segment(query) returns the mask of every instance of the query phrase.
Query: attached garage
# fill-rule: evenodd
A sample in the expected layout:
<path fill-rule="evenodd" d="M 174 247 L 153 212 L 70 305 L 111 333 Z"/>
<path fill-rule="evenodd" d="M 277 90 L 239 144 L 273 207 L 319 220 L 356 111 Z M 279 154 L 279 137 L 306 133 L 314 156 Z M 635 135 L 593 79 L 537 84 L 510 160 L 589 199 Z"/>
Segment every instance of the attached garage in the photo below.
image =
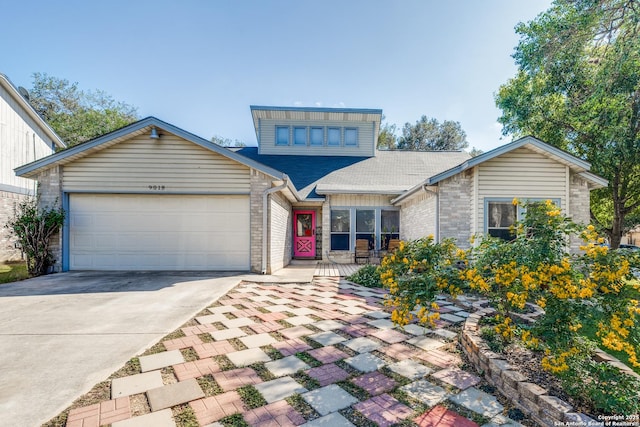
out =
<path fill-rule="evenodd" d="M 250 217 L 248 196 L 115 194 L 69 194 L 69 269 L 74 270 L 250 270 Z"/>
<path fill-rule="evenodd" d="M 70 148 L 16 169 L 16 175 L 37 180 L 41 204 L 51 206 L 59 202 L 67 214 L 63 230 L 51 243 L 56 270 L 125 270 L 137 271 L 154 270 L 247 271 L 262 272 L 268 270 L 268 229 L 261 228 L 270 213 L 262 210 L 269 189 L 284 183 L 291 189 L 285 174 L 263 164 L 150 116 L 121 129 Z"/>

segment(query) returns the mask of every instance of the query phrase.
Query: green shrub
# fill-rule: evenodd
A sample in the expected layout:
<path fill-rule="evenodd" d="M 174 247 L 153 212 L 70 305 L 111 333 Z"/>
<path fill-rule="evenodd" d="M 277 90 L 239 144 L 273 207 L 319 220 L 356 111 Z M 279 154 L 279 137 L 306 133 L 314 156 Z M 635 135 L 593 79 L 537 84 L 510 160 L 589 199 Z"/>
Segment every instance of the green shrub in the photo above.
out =
<path fill-rule="evenodd" d="M 485 342 L 488 346 L 490 350 L 497 353 L 501 353 L 504 349 L 506 343 L 502 336 L 497 333 L 494 327 L 483 327 L 480 331 L 480 336 Z"/>
<path fill-rule="evenodd" d="M 365 287 L 374 288 L 380 288 L 383 286 L 380 277 L 379 268 L 373 265 L 368 264 L 364 266 L 352 275 L 347 277 L 347 280 L 351 281 Z"/>
<path fill-rule="evenodd" d="M 17 206 L 13 217 L 6 225 L 16 237 L 27 258 L 27 268 L 30 275 L 35 276 L 46 274 L 48 269 L 55 261 L 52 256 L 49 248 L 51 237 L 57 233 L 64 223 L 65 213 L 61 207 L 39 207 L 39 199 L 30 198 L 20 202 Z"/>
<path fill-rule="evenodd" d="M 640 388 L 640 380 L 630 375 L 624 373 L 614 366 L 608 363 L 598 362 L 582 355 L 568 360 L 569 370 L 560 375 L 564 390 L 570 395 L 582 403 L 595 408 L 605 414 L 640 414 L 640 400 L 637 395 Z"/>

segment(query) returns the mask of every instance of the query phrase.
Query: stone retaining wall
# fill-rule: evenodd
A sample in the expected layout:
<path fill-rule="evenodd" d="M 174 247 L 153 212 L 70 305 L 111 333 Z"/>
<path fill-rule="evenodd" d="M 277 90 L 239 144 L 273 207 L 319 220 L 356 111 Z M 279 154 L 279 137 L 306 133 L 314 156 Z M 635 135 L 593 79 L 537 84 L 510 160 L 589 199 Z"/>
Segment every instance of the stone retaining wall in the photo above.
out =
<path fill-rule="evenodd" d="M 489 350 L 487 345 L 480 336 L 480 329 L 479 322 L 482 317 L 496 313 L 492 308 L 484 308 L 478 303 L 474 306 L 479 310 L 469 316 L 464 324 L 461 336 L 462 349 L 470 362 L 484 377 L 491 385 L 495 387 L 518 408 L 542 426 L 549 426 L 566 425 L 572 422 L 584 425 L 598 425 L 599 423 L 586 415 L 575 412 L 570 404 L 556 397 L 549 395 L 546 389 L 528 381 L 527 377 L 512 369 L 511 365 L 498 354 Z"/>

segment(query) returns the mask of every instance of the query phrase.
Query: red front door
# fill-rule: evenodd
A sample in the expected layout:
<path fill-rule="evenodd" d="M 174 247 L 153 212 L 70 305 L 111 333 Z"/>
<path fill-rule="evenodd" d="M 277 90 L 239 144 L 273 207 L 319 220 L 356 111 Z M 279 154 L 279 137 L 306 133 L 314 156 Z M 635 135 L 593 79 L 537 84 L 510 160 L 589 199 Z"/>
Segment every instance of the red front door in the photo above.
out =
<path fill-rule="evenodd" d="M 316 256 L 316 230 L 315 211 L 294 211 L 294 256 L 312 258 Z"/>

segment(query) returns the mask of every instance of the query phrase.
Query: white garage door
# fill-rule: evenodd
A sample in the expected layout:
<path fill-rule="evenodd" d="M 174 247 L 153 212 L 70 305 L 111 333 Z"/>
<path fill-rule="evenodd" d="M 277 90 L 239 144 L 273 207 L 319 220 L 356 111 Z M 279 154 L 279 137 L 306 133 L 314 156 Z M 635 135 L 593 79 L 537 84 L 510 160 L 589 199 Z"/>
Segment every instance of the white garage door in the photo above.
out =
<path fill-rule="evenodd" d="M 71 194 L 69 202 L 70 228 L 69 269 L 74 270 L 248 270 L 250 265 L 250 237 L 249 196 L 131 195 L 95 194 Z"/>

